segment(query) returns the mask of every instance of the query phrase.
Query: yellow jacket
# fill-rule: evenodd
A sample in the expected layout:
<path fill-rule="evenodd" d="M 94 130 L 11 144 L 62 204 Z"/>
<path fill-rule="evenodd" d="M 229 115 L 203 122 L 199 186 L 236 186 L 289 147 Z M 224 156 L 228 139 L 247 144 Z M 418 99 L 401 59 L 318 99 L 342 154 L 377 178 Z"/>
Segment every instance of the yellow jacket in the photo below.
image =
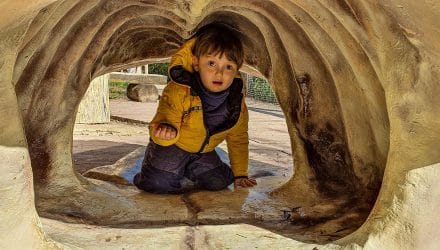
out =
<path fill-rule="evenodd" d="M 231 166 L 235 177 L 248 176 L 248 111 L 241 92 L 242 88 L 242 82 L 240 78 L 235 78 L 230 88 L 230 93 L 227 99 L 228 105 L 231 115 L 226 123 L 226 127 L 213 135 L 208 135 L 208 131 L 203 121 L 203 113 L 201 100 L 197 94 L 196 89 L 191 85 L 191 81 L 183 76 L 189 72 L 193 72 L 191 63 L 192 59 L 191 49 L 194 41 L 190 40 L 182 46 L 172 59 L 169 69 L 171 80 L 165 88 L 160 99 L 158 109 L 151 123 L 165 123 L 174 127 L 177 131 L 177 136 L 171 140 L 162 140 L 154 136 L 153 131 L 150 130 L 150 136 L 155 143 L 164 146 L 168 146 L 173 144 L 186 151 L 192 153 L 203 153 L 212 151 L 219 144 L 226 139 Z M 181 79 L 180 83 L 175 82 Z"/>

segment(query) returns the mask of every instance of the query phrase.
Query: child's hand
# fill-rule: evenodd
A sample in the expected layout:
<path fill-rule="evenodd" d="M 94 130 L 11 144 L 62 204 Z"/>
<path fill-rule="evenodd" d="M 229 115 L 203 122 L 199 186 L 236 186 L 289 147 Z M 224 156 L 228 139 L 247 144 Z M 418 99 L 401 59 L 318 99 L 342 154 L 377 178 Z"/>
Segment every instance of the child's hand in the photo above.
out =
<path fill-rule="evenodd" d="M 177 136 L 177 132 L 175 128 L 170 125 L 162 123 L 151 123 L 150 126 L 151 129 L 153 129 L 154 136 L 160 139 L 165 140 L 169 140 L 173 139 Z"/>
<path fill-rule="evenodd" d="M 238 178 L 234 180 L 234 187 L 236 188 L 237 186 L 246 187 L 252 187 L 258 184 L 255 179 L 251 178 L 242 177 L 244 178 Z"/>

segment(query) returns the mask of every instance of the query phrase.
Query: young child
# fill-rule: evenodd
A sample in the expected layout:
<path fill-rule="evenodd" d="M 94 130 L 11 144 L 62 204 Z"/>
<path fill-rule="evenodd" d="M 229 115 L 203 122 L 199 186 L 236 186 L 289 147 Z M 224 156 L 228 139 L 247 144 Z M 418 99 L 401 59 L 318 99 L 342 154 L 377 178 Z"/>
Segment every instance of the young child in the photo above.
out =
<path fill-rule="evenodd" d="M 248 113 L 242 93 L 243 84 L 238 71 L 242 65 L 244 56 L 241 41 L 234 30 L 225 25 L 217 24 L 210 24 L 200 29 L 193 38 L 186 42 L 171 59 L 169 70 L 171 80 L 164 90 L 159 103 L 156 114 L 150 124 L 150 136 L 151 140 L 146 150 L 141 172 L 135 175 L 134 183 L 138 188 L 149 192 L 162 193 L 181 193 L 194 188 L 209 190 L 221 190 L 234 182 L 234 186 L 249 187 L 256 185 L 256 180 L 248 177 Z M 226 139 L 231 167 L 221 161 L 214 148 Z"/>

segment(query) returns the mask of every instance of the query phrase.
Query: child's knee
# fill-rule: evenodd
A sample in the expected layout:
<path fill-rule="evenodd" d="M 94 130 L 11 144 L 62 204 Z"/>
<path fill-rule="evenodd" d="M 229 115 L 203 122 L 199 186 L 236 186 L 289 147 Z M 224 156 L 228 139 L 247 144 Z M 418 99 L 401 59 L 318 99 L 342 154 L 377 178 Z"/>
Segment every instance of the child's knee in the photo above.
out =
<path fill-rule="evenodd" d="M 215 191 L 224 189 L 232 183 L 232 181 L 228 181 L 228 180 L 224 178 L 214 177 L 207 182 L 203 184 L 203 188 L 209 190 Z"/>
<path fill-rule="evenodd" d="M 229 167 L 225 166 L 226 167 L 219 167 L 208 171 L 197 176 L 197 185 L 201 188 L 214 191 L 223 189 L 233 183 L 233 176 L 232 172 Z"/>
<path fill-rule="evenodd" d="M 175 193 L 179 192 L 182 188 L 180 182 L 180 177 L 174 174 L 170 173 L 165 173 L 165 171 L 160 171 L 156 173 L 150 173 L 146 175 L 142 172 L 135 175 L 133 182 L 136 187 L 147 192 L 158 193 Z"/>

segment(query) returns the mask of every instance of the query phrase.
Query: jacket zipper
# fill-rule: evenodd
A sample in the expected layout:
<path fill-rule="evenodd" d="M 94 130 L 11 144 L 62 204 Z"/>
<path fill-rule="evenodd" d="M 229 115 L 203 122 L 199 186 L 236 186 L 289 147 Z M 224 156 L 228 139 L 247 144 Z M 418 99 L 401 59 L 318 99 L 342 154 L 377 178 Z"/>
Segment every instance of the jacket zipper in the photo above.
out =
<path fill-rule="evenodd" d="M 209 131 L 206 127 L 205 125 L 204 125 L 206 133 L 205 139 L 204 140 L 199 151 L 197 152 L 200 153 L 201 153 L 209 142 L 210 137 L 209 132 Z"/>
<path fill-rule="evenodd" d="M 206 127 L 205 116 L 203 112 L 204 112 L 203 102 L 201 102 L 202 112 L 202 117 L 203 125 L 205 129 L 206 135 L 205 133 L 205 137 L 200 149 L 199 149 L 198 153 L 200 153 L 204 150 L 205 146 L 209 143 L 209 139 L 210 137 L 208 128 Z"/>

